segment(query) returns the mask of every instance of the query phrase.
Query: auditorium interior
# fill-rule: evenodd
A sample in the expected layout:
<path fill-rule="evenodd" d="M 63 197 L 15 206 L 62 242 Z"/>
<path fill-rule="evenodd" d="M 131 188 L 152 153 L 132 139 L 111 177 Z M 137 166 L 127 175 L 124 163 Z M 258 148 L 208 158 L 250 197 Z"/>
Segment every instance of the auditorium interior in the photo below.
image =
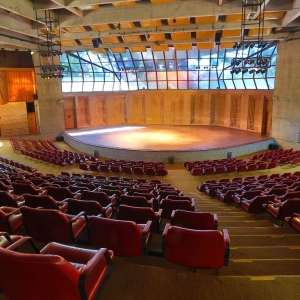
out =
<path fill-rule="evenodd" d="M 116 0 L 112 2 L 101 0 L 0 0 L 0 218 L 0 274 L 1 300 L 38 299 L 179 299 L 254 299 L 295 300 L 300 298 L 300 196 L 297 183 L 300 173 L 300 40 L 300 0 Z M 99 248 L 109 248 L 93 244 L 100 230 L 93 232 L 93 221 L 124 222 L 122 238 L 126 239 L 125 220 L 137 220 L 137 210 L 134 219 L 121 219 L 121 209 L 128 206 L 121 201 L 136 196 L 144 199 L 154 215 L 164 215 L 155 229 L 139 224 L 138 230 L 149 230 L 139 254 L 128 253 L 135 243 L 103 253 L 101 276 L 87 275 L 87 285 L 81 275 L 77 287 L 64 291 L 63 284 L 53 279 L 36 263 L 29 264 L 21 253 L 38 256 L 60 247 L 34 237 L 34 249 L 28 240 L 30 223 L 25 224 L 27 192 L 15 192 L 15 177 L 25 185 L 29 183 L 38 196 L 50 195 L 51 185 L 57 184 L 72 189 L 72 198 L 83 197 L 85 191 L 92 190 L 114 195 L 115 199 L 105 210 L 101 202 L 102 216 L 77 217 L 87 222 L 78 240 L 73 237 L 67 245 L 95 254 Z M 207 213 L 215 218 L 214 228 L 207 230 L 176 226 L 174 215 L 163 213 L 163 206 L 172 201 L 184 203 L 195 213 Z M 226 247 L 221 255 L 215 245 L 210 250 L 207 242 L 177 244 L 173 255 L 167 234 L 178 229 L 197 240 L 193 234 L 219 234 Z M 70 208 L 77 201 L 54 199 L 61 202 L 55 212 L 76 215 Z M 20 223 L 13 231 L 9 224 L 10 241 L 4 233 L 10 216 L 20 216 Z M 68 265 L 76 274 L 92 268 L 81 260 Z M 7 253 L 20 254 L 20 265 L 6 263 Z M 285 217 L 273 214 L 292 201 L 294 206 Z M 12 208 L 2 202 L 3 193 L 10 193 L 16 206 Z M 255 208 L 250 204 L 258 198 L 264 202 Z M 12 242 L 21 244 L 11 250 L 4 249 Z M 148 189 L 154 198 L 138 195 Z M 255 198 L 238 197 L 252 191 Z M 221 256 L 221 266 L 216 267 L 217 255 Z M 32 254 L 37 248 L 42 254 Z"/>

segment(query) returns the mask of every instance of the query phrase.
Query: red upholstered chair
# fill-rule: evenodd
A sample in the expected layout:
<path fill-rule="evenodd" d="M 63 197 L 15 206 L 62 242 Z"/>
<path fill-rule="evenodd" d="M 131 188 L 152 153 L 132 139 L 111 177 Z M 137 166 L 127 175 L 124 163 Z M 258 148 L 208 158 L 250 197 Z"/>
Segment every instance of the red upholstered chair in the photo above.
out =
<path fill-rule="evenodd" d="M 242 189 L 238 188 L 234 189 L 230 189 L 228 190 L 224 193 L 220 192 L 217 192 L 217 195 L 218 199 L 225 203 L 234 203 L 234 201 L 233 196 L 236 195 L 242 194 L 244 191 Z"/>
<path fill-rule="evenodd" d="M 273 202 L 275 198 L 275 195 L 268 195 L 266 196 L 257 196 L 250 200 L 242 200 L 240 203 L 241 207 L 248 212 L 254 214 L 264 213 L 266 210 L 263 206 L 263 204 L 267 204 L 269 202 Z"/>
<path fill-rule="evenodd" d="M 37 195 L 25 194 L 23 195 L 25 202 L 26 206 L 35 208 L 39 207 L 47 209 L 56 209 L 62 211 L 63 213 L 66 212 L 68 205 L 66 202 L 61 202 L 54 199 L 49 195 Z"/>
<path fill-rule="evenodd" d="M 156 175 L 159 176 L 164 176 L 168 175 L 168 171 L 164 168 L 160 168 L 156 170 Z"/>
<path fill-rule="evenodd" d="M 108 196 L 105 192 L 97 191 L 99 192 L 91 191 L 85 191 L 87 190 L 83 191 L 82 192 L 81 200 L 93 200 L 97 201 L 103 206 L 107 206 L 111 203 L 114 207 L 116 205 L 116 201 L 117 201 L 116 195 L 114 195 Z"/>
<path fill-rule="evenodd" d="M 287 199 L 294 198 L 300 198 L 300 191 L 294 191 L 296 192 L 291 191 L 291 192 L 288 191 L 285 195 L 281 196 L 278 196 L 275 198 L 277 203 L 277 201 L 280 202 L 278 201 L 283 202 L 287 200 Z"/>
<path fill-rule="evenodd" d="M 119 207 L 117 214 L 117 219 L 122 220 L 132 221 L 138 224 L 145 224 L 149 221 L 152 221 L 151 228 L 150 227 L 151 232 L 155 233 L 159 233 L 160 232 L 161 220 L 161 212 L 163 211 L 159 210 L 160 211 L 156 212 L 150 207 L 139 207 L 129 206 L 121 204 Z"/>
<path fill-rule="evenodd" d="M 289 226 L 290 226 L 298 232 L 300 233 L 300 214 L 296 213 L 293 213 L 290 217 L 286 217 L 285 220 L 286 221 L 288 222 Z"/>
<path fill-rule="evenodd" d="M 198 212 L 179 210 L 179 209 L 173 211 L 171 217 L 171 225 L 192 229 L 199 230 L 213 230 L 218 228 L 218 220 L 217 215 L 209 212 Z"/>
<path fill-rule="evenodd" d="M 77 248 L 56 243 L 50 243 L 40 251 L 40 254 L 21 253 L 1 248 L 0 249 L 0 262 L 1 266 L 0 273 L 1 290 L 8 299 L 15 299 L 30 300 L 34 299 L 53 300 L 61 300 L 70 299 L 75 300 L 98 299 L 111 273 L 112 267 L 113 252 L 106 249 L 93 250 Z"/>
<path fill-rule="evenodd" d="M 170 195 L 169 195 L 165 198 L 168 199 L 181 201 L 179 200 L 187 200 L 191 202 L 192 206 L 195 206 L 195 202 L 194 198 L 193 198 L 186 196 Z"/>
<path fill-rule="evenodd" d="M 163 199 L 160 203 L 160 204 L 159 208 L 163 210 L 162 211 L 161 217 L 165 219 L 171 220 L 172 211 L 175 210 L 179 209 L 189 211 L 193 211 L 195 210 L 195 206 L 188 200 L 179 200 L 181 201 L 168 199 Z"/>
<path fill-rule="evenodd" d="M 16 195 L 22 195 L 26 193 L 31 193 L 29 194 L 37 195 L 45 192 L 42 188 L 38 188 L 33 185 L 34 184 L 29 183 L 25 183 L 13 182 L 12 185 L 13 189 L 13 193 Z"/>
<path fill-rule="evenodd" d="M 217 230 L 196 230 L 179 227 L 167 224 L 164 231 L 162 241 L 163 256 L 169 261 L 188 268 L 197 269 L 218 269 L 228 265 L 230 248 L 228 231 L 223 228 L 223 233 Z"/>
<path fill-rule="evenodd" d="M 11 234 L 19 229 L 23 226 L 22 216 L 19 209 L 12 207 L 3 206 L 1 207 L 0 208 L 0 231 L 2 231 L 7 232 Z"/>
<path fill-rule="evenodd" d="M 89 234 L 91 242 L 94 248 L 98 248 L 105 247 L 112 250 L 116 256 L 131 257 L 136 256 L 140 256 L 147 253 L 147 248 L 150 238 L 150 233 L 151 221 L 149 221 L 145 224 L 136 224 L 135 222 L 102 218 L 98 216 L 89 216 Z"/>
<path fill-rule="evenodd" d="M 80 199 L 81 195 L 80 193 L 74 193 L 69 189 L 66 187 L 57 187 L 49 186 L 45 188 L 47 190 L 47 194 L 54 198 L 57 201 L 61 201 L 67 198 L 73 198 Z"/>
<path fill-rule="evenodd" d="M 276 219 L 281 221 L 280 225 L 281 227 L 285 218 L 290 216 L 294 213 L 300 213 L 300 198 L 290 198 L 285 201 L 280 203 L 271 203 L 271 202 L 266 204 L 265 207 L 268 213 Z"/>
<path fill-rule="evenodd" d="M 224 188 L 223 184 L 217 183 L 219 184 L 214 184 L 210 186 L 206 189 L 205 188 L 205 192 L 208 196 L 212 197 L 216 197 L 217 195 L 217 190 L 222 190 Z"/>
<path fill-rule="evenodd" d="M 53 242 L 57 242 L 65 244 L 75 244 L 79 238 L 82 232 L 86 229 L 88 220 L 86 214 L 82 212 L 76 216 L 63 214 L 60 210 L 32 208 L 24 206 L 20 208 L 23 218 L 23 222 L 27 235 L 38 241 L 45 243 Z"/>
<path fill-rule="evenodd" d="M 68 208 L 67 213 L 71 215 L 76 215 L 83 211 L 88 215 L 100 215 L 105 218 L 111 218 L 113 214 L 113 208 L 112 204 L 107 205 L 109 206 L 103 207 L 98 201 L 92 200 L 81 200 L 70 198 L 69 199 L 65 199 L 64 201 L 67 205 Z"/>
<path fill-rule="evenodd" d="M 287 191 L 287 187 L 281 187 L 275 186 L 271 188 L 267 191 L 262 194 L 267 195 L 273 195 L 280 196 L 285 195 Z"/>
<path fill-rule="evenodd" d="M 128 206 L 143 207 L 150 207 L 152 208 L 156 206 L 155 199 L 147 200 L 145 197 L 141 196 L 122 195 L 120 199 L 120 205 L 123 204 Z"/>
<path fill-rule="evenodd" d="M 24 198 L 21 196 L 16 196 L 6 191 L 0 191 L 0 206 L 6 206 L 13 207 L 17 208 L 23 205 L 24 205 Z"/>
<path fill-rule="evenodd" d="M 241 194 L 239 194 L 233 195 L 233 199 L 236 203 L 240 204 L 242 200 L 248 200 L 252 199 L 257 196 L 261 195 L 262 192 L 259 190 L 253 190 L 255 191 L 249 190 L 251 191 L 246 191 Z"/>

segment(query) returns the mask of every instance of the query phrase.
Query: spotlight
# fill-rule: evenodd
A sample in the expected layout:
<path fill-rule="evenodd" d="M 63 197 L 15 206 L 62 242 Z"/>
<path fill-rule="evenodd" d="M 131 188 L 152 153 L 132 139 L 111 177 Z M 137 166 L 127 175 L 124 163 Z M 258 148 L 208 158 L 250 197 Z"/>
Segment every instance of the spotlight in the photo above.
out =
<path fill-rule="evenodd" d="M 231 74 L 234 74 L 235 72 L 234 68 L 233 70 L 230 71 Z"/>
<path fill-rule="evenodd" d="M 249 72 L 249 74 L 253 74 L 255 71 L 255 69 L 251 69 Z"/>
<path fill-rule="evenodd" d="M 261 74 L 264 74 L 268 71 L 266 69 L 262 69 L 261 72 Z"/>
<path fill-rule="evenodd" d="M 243 69 L 242 72 L 244 74 L 248 72 L 248 70 L 247 69 Z"/>
<path fill-rule="evenodd" d="M 257 69 L 256 71 L 256 75 L 257 74 L 261 73 L 261 69 Z"/>

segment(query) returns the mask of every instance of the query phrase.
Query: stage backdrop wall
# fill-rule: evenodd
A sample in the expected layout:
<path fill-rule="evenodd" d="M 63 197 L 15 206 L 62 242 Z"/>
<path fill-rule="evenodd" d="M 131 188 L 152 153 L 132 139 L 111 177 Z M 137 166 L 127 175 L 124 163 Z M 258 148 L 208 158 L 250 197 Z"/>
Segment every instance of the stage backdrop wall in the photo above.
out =
<path fill-rule="evenodd" d="M 100 93 L 81 93 L 75 94 L 67 93 L 63 93 L 65 118 L 65 124 L 67 129 L 92 127 L 99 126 L 122 124 L 145 124 L 149 125 L 153 124 L 180 125 L 215 125 L 234 128 L 262 133 L 270 133 L 273 99 L 273 91 L 265 90 L 177 90 L 163 90 L 158 91 L 140 90 L 139 91 Z"/>

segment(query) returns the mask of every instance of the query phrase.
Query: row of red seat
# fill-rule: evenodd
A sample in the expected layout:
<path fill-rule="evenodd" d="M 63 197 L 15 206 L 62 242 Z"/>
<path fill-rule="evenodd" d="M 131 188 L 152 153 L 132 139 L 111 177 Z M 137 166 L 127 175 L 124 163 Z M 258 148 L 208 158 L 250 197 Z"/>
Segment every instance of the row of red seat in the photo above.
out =
<path fill-rule="evenodd" d="M 266 175 L 262 175 L 256 178 L 254 176 L 243 179 L 236 178 L 232 179 L 210 180 L 197 187 L 199 191 L 203 192 L 212 197 L 218 197 L 218 199 L 225 203 L 235 203 L 248 212 L 254 214 L 264 213 L 266 212 L 270 214 L 274 219 L 279 220 L 281 225 L 285 219 L 288 221 L 291 226 L 294 226 L 296 221 L 291 221 L 295 216 L 296 220 L 299 216 L 293 214 L 300 214 L 300 175 L 298 171 L 293 174 L 289 173 L 280 174 L 274 174 L 269 177 Z M 296 225 L 296 230 L 300 229 Z"/>

